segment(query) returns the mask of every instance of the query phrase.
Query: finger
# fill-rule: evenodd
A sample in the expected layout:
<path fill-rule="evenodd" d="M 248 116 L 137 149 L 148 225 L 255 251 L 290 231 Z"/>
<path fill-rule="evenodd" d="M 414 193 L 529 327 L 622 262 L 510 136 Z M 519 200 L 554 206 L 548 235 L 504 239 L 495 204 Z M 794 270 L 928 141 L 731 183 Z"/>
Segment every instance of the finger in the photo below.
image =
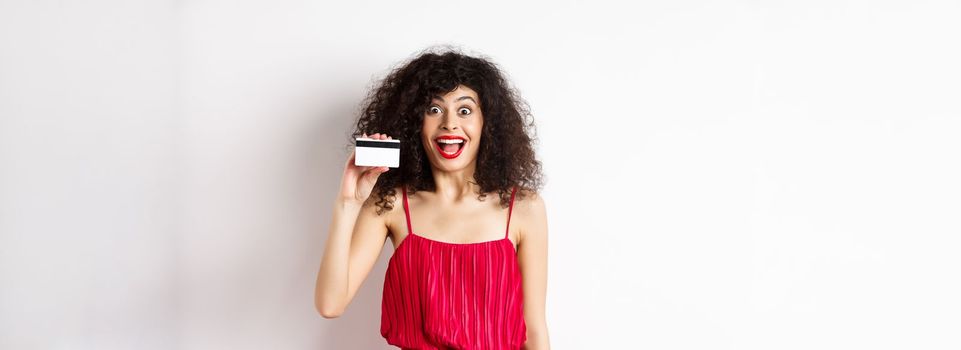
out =
<path fill-rule="evenodd" d="M 375 182 L 382 172 L 376 167 L 371 167 L 373 168 L 363 174 L 365 175 L 364 176 L 368 178 L 370 181 Z"/>

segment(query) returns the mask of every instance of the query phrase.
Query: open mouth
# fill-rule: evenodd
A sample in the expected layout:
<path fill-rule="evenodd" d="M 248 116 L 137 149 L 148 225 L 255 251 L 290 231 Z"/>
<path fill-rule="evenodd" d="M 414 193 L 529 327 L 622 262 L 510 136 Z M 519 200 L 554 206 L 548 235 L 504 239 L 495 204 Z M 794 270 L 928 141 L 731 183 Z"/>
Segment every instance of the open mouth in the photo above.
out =
<path fill-rule="evenodd" d="M 434 140 L 436 148 L 442 156 L 448 159 L 456 158 L 464 149 L 466 142 L 464 138 L 458 136 L 444 135 Z"/>

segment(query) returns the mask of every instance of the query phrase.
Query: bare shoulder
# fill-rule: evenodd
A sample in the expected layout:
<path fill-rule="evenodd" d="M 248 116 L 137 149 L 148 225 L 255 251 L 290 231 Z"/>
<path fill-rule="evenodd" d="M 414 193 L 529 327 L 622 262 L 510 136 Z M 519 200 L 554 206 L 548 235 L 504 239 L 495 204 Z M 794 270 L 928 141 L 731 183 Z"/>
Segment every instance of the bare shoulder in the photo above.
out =
<path fill-rule="evenodd" d="M 520 223 L 521 239 L 530 238 L 531 235 L 547 235 L 546 226 L 547 216 L 545 198 L 539 193 L 532 190 L 518 189 L 515 198 L 512 217 L 513 215 Z"/>
<path fill-rule="evenodd" d="M 388 224 L 398 210 L 403 211 L 401 187 L 395 187 L 395 196 L 385 196 L 384 198 L 380 198 L 376 191 L 372 193 L 363 204 L 362 209 L 362 213 L 366 216 Z M 387 210 L 381 207 L 390 208 L 392 210 Z"/>
<path fill-rule="evenodd" d="M 541 194 L 536 191 L 525 189 L 518 189 L 515 195 L 514 210 L 539 211 L 543 210 L 545 206 L 545 201 Z"/>
<path fill-rule="evenodd" d="M 376 222 L 385 227 L 386 227 L 388 236 L 401 227 L 396 224 L 404 224 L 404 214 L 402 188 L 399 186 L 394 188 L 394 196 L 388 195 L 381 199 L 376 191 L 370 195 L 363 205 L 362 212 L 362 216 L 369 220 Z"/>

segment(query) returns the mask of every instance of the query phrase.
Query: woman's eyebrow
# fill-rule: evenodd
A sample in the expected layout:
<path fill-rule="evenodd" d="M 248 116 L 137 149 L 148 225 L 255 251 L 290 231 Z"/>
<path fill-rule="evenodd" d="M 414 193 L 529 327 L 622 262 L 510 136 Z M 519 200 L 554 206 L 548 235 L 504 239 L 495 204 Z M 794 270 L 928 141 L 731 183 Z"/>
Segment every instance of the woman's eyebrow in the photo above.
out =
<path fill-rule="evenodd" d="M 462 100 L 469 99 L 475 103 L 476 104 L 477 102 L 470 96 L 462 96 L 458 98 L 453 102 L 461 101 Z M 442 101 L 445 101 L 441 96 L 437 95 L 435 95 L 434 98 Z"/>

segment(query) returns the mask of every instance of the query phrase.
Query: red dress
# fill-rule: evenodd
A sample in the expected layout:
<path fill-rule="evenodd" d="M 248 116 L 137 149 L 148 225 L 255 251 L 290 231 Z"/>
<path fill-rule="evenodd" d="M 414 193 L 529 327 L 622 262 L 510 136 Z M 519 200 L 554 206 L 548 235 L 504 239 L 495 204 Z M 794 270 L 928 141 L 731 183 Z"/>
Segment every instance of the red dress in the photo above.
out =
<path fill-rule="evenodd" d="M 389 344 L 405 349 L 483 349 L 487 350 L 518 349 L 526 342 L 526 326 L 523 314 L 523 292 L 515 247 L 506 232 L 503 239 L 472 243 L 453 243 L 437 241 L 417 235 L 412 231 L 406 189 L 404 187 L 403 196 L 408 235 L 395 250 L 389 261 L 385 277 L 382 304 L 381 334 Z M 507 221 L 508 230 L 514 199 L 515 187 L 512 191 Z"/>

